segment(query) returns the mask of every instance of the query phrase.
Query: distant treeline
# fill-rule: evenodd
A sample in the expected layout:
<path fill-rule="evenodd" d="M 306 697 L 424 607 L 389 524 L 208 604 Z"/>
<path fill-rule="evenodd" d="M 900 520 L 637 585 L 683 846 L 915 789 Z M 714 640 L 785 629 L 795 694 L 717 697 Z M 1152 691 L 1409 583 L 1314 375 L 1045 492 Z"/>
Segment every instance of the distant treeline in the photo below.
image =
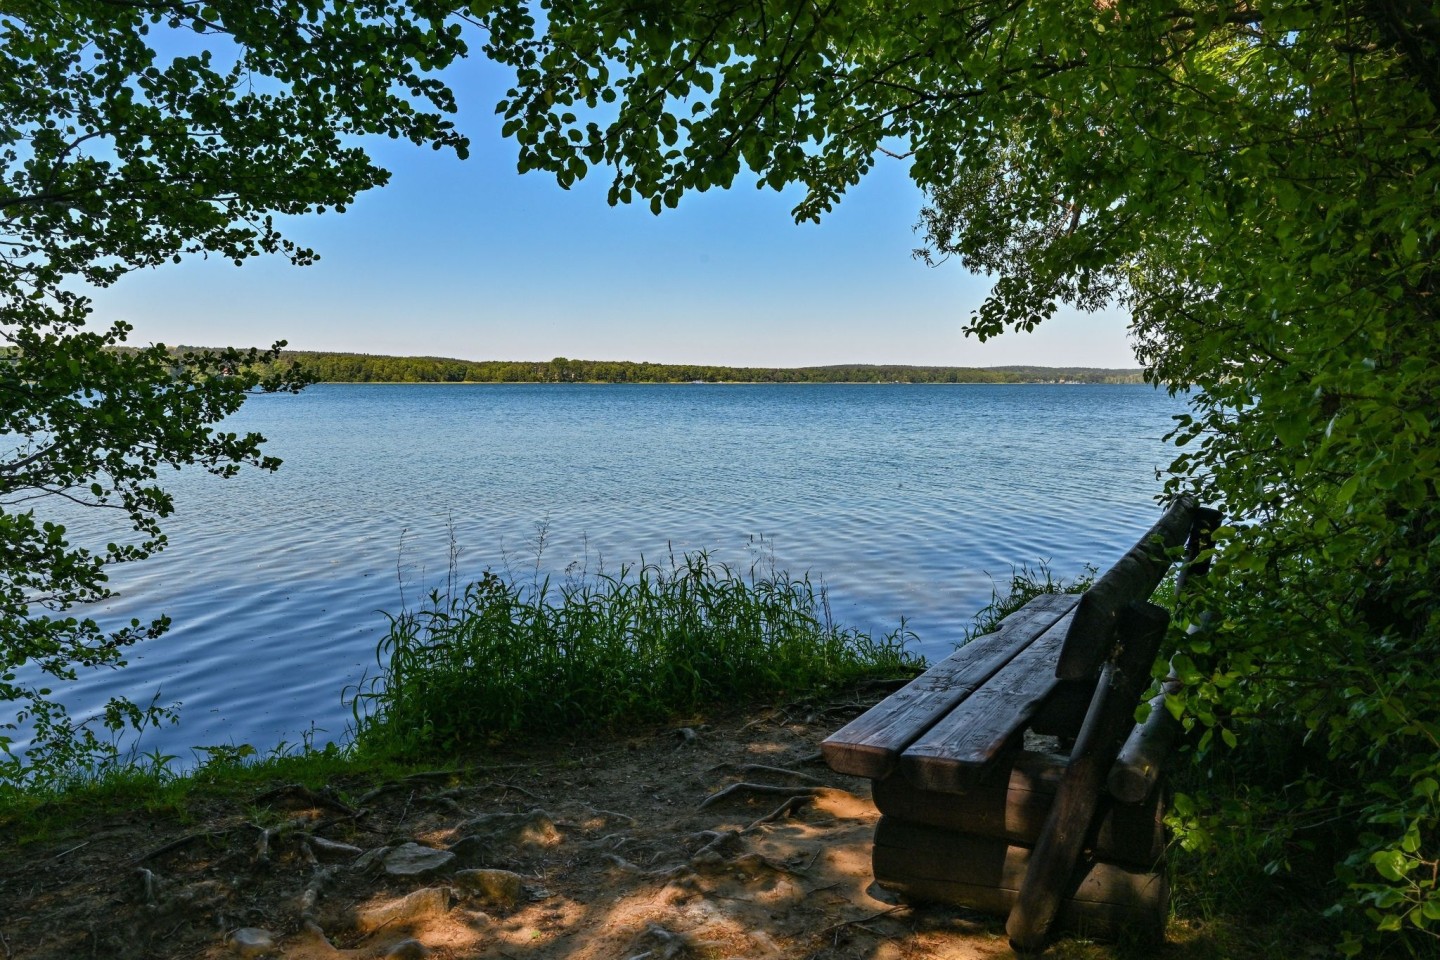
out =
<path fill-rule="evenodd" d="M 498 382 L 554 383 L 561 382 L 643 383 L 730 382 L 805 383 L 1036 383 L 1059 382 L 1090 383 L 1142 383 L 1139 369 L 1058 368 L 1031 366 L 976 368 L 854 364 L 795 368 L 736 367 L 690 364 L 662 364 L 622 361 L 577 360 L 560 357 L 547 361 L 472 361 L 434 357 L 401 357 L 329 352 L 285 351 L 281 362 L 298 361 L 322 382 L 377 383 L 431 382 L 435 383 Z"/>

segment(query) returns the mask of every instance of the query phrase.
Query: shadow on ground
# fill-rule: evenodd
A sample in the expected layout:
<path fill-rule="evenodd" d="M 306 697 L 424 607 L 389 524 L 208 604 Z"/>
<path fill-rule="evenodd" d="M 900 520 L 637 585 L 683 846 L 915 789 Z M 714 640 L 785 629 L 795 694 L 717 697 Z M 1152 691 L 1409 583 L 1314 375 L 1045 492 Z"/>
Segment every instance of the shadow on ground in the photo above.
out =
<path fill-rule="evenodd" d="M 818 741 L 869 705 L 849 698 L 645 731 L 627 739 L 581 739 L 459 770 L 438 771 L 384 784 L 343 784 L 333 791 L 281 785 L 257 795 L 190 811 L 190 822 L 126 813 L 62 839 L 20 846 L 12 836 L 0 843 L 0 942 L 7 960 L 276 957 L 294 960 L 397 958 L 504 958 L 508 960 L 672 960 L 683 957 L 792 957 L 810 960 L 959 960 L 1010 956 L 1001 921 L 948 907 L 902 904 L 872 884 L 869 846 L 877 817 L 866 782 L 833 775 L 818 761 Z M 1137 950 L 1064 941 L 1051 952 L 1057 957 L 1209 959 L 1234 955 L 1208 932 L 1177 923 L 1166 947 Z"/>

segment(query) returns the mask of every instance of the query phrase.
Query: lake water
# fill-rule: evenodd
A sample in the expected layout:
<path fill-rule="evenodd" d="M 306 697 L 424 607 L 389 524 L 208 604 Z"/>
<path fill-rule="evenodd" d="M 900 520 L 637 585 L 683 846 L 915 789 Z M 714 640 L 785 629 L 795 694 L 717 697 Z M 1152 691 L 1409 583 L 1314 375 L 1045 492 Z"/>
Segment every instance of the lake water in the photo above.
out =
<path fill-rule="evenodd" d="M 706 548 L 715 559 L 748 568 L 757 559 L 826 583 L 838 622 L 886 633 L 904 617 L 930 659 L 948 654 L 975 612 L 1016 565 L 1045 561 L 1064 576 L 1116 560 L 1158 516 L 1156 472 L 1172 455 L 1161 439 L 1184 404 L 1146 386 L 1011 385 L 318 385 L 300 395 L 254 397 L 230 427 L 262 432 L 285 464 L 276 475 L 253 471 L 227 481 L 189 470 L 166 478 L 178 508 L 166 525 L 170 548 L 148 561 L 113 570 L 120 597 L 89 613 L 106 621 L 168 613 L 175 623 L 166 638 L 133 649 L 128 668 L 85 676 L 64 697 L 81 715 L 114 694 L 181 702 L 182 725 L 147 735 L 144 746 L 188 757 L 191 746 L 250 743 L 263 750 L 315 728 L 317 742 L 343 738 L 349 717 L 341 691 L 375 669 L 375 646 L 391 613 L 445 582 L 452 530 L 461 577 L 473 580 L 487 566 L 528 580 L 535 573 L 537 533 L 544 530 L 538 570 L 560 575 L 572 562 L 613 572 L 620 564 Z M 71 525 L 78 539 L 113 535 L 94 510 Z"/>

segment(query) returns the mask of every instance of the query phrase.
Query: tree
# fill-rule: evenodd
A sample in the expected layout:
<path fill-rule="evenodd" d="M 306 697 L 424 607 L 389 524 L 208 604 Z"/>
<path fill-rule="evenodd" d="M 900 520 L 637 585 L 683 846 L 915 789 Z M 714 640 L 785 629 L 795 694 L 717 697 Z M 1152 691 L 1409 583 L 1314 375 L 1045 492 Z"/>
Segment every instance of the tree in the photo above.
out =
<path fill-rule="evenodd" d="M 287 369 L 262 377 L 256 365 L 274 360 L 279 350 L 173 353 L 162 346 L 126 348 L 124 323 L 92 325 L 86 288 L 112 284 L 128 272 L 200 254 L 241 262 L 262 253 L 278 253 L 301 265 L 316 254 L 281 237 L 272 217 L 344 209 L 361 191 L 384 184 L 388 174 L 370 161 L 356 137 L 378 133 L 464 154 L 468 144 L 445 116 L 454 109 L 451 93 L 432 73 L 463 53 L 459 24 L 445 22 L 446 8 L 430 3 L 219 0 L 17 0 L 0 9 L 0 361 L 0 700 L 15 713 L 6 729 L 36 736 L 25 761 L 9 755 L 13 735 L 0 733 L 1 778 L 19 779 L 104 755 L 104 745 L 87 723 L 73 723 L 43 684 L 87 668 L 120 664 L 127 646 L 164 631 L 165 618 L 108 632 L 69 609 L 107 596 L 106 566 L 145 557 L 166 543 L 158 523 L 172 508 L 157 480 L 161 466 L 197 465 L 225 476 L 246 465 L 273 470 L 279 462 L 261 453 L 261 437 L 216 429 L 252 389 L 298 388 L 305 376 Z M 44 504 L 60 500 L 117 510 L 133 531 L 129 541 L 94 549 L 70 544 L 63 526 L 43 519 Z M 159 711 L 116 700 L 102 719 L 112 729 L 157 718 Z"/>
<path fill-rule="evenodd" d="M 600 166 L 609 169 L 611 202 L 647 201 L 657 213 L 686 194 L 751 179 L 760 187 L 803 186 L 796 219 L 817 219 L 886 154 L 902 157 L 931 200 L 922 217 L 929 257 L 954 256 L 995 276 L 994 290 L 966 327 L 981 338 L 1042 323 L 1062 302 L 1087 307 L 1114 300 L 1131 310 L 1138 350 L 1153 380 L 1192 395 L 1193 411 L 1178 425 L 1169 492 L 1191 491 L 1226 511 L 1213 589 L 1199 600 L 1216 609 L 1218 629 L 1180 643 L 1185 692 L 1173 700 L 1197 729 L 1197 753 L 1213 767 L 1242 765 L 1270 741 L 1287 743 L 1272 851 L 1275 870 L 1304 855 L 1317 823 L 1331 824 L 1337 899 L 1346 912 L 1348 952 L 1377 930 L 1430 938 L 1440 922 L 1440 675 L 1440 615 L 1434 558 L 1440 555 L 1440 355 L 1436 287 L 1440 231 L 1440 6 L 1430 0 L 1365 0 L 1351 5 L 1249 0 L 1181 5 L 1082 0 L 792 4 L 728 0 L 715 4 L 554 0 L 537 13 L 524 3 L 472 6 L 467 17 L 487 31 L 486 53 L 514 67 L 516 83 L 498 106 L 523 168 L 549 171 L 565 187 Z M 1258 789 L 1276 764 L 1248 767 Z"/>

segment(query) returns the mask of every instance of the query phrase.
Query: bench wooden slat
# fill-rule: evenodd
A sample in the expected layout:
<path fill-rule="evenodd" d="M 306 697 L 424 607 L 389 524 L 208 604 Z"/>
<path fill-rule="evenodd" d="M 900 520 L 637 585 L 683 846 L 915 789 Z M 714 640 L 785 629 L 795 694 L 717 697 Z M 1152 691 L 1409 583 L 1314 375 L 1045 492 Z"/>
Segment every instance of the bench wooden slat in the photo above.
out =
<path fill-rule="evenodd" d="M 1059 786 L 1049 819 L 1035 845 L 1019 894 L 1007 922 L 1007 933 L 1016 952 L 1039 950 L 1045 943 L 1065 895 L 1066 884 L 1080 859 L 1100 802 L 1102 784 L 1128 728 L 1133 726 L 1134 707 L 1150 679 L 1152 666 L 1169 623 L 1169 611 L 1152 603 L 1135 603 L 1122 611 L 1120 628 L 1124 643 L 1115 660 L 1106 664 L 1089 711 Z"/>
<path fill-rule="evenodd" d="M 874 875 L 881 886 L 921 900 L 936 900 L 1003 916 L 1012 909 L 1032 855 L 1028 848 L 996 838 L 982 837 L 898 821 L 886 815 L 877 826 L 873 856 Z M 1097 938 L 1118 939 L 1161 940 L 1168 912 L 1169 888 L 1163 871 L 1137 870 L 1103 862 L 1088 862 L 1079 866 L 1066 884 L 1057 926 Z"/>
<path fill-rule="evenodd" d="M 998 630 L 970 642 L 827 739 L 820 746 L 827 764 L 837 772 L 880 780 L 893 769 L 903 751 L 963 700 L 983 685 L 1041 635 L 1047 636 L 1073 609 L 1079 598 L 1072 595 L 1041 595 L 1004 619 Z M 1055 652 L 1052 648 L 1048 655 L 1053 659 Z"/>
<path fill-rule="evenodd" d="M 902 753 L 899 769 L 912 784 L 930 790 L 963 792 L 975 778 L 1025 726 L 1059 682 L 1051 667 L 1074 617 L 1072 609 L 986 681 L 984 685 L 950 711 Z"/>
<path fill-rule="evenodd" d="M 899 773 L 872 783 L 872 798 L 879 812 L 896 820 L 981 836 L 1001 838 L 1018 845 L 1034 846 L 1048 817 L 1067 762 L 1063 756 L 1021 750 L 1001 762 L 979 784 L 964 793 L 943 793 L 914 787 Z M 1098 860 L 1151 871 L 1163 859 L 1165 842 L 1163 803 L 1156 790 L 1144 805 L 1103 802 L 1089 849 Z"/>

